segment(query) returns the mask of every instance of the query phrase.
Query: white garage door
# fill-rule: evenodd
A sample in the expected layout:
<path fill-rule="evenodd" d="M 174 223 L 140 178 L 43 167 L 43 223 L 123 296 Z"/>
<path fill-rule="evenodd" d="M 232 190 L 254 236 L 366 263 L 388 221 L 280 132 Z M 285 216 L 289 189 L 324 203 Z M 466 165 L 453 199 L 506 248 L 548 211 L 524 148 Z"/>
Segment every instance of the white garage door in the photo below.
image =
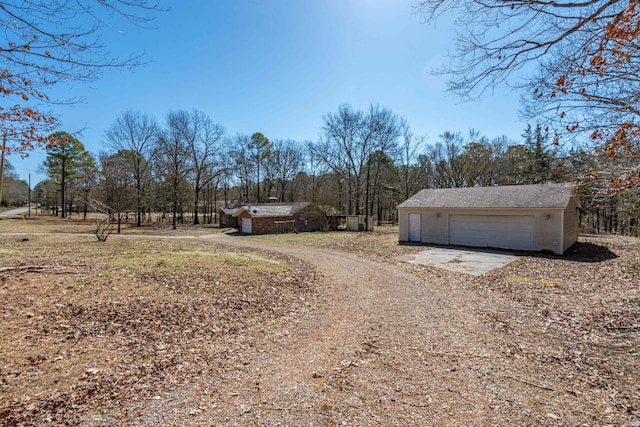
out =
<path fill-rule="evenodd" d="M 449 243 L 453 245 L 504 248 L 509 249 L 534 250 L 535 221 L 533 216 L 484 215 L 449 215 Z"/>
<path fill-rule="evenodd" d="M 252 219 L 250 218 L 242 218 L 242 225 L 241 229 L 242 233 L 252 234 Z"/>

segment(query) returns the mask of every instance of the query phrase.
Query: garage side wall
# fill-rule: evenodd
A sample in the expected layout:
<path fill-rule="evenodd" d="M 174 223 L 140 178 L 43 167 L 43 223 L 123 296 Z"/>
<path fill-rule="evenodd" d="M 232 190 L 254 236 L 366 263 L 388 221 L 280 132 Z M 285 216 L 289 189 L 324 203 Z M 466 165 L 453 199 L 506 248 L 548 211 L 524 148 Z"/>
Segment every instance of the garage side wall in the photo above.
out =
<path fill-rule="evenodd" d="M 563 213 L 561 209 L 551 209 L 547 210 L 535 211 L 535 251 L 550 251 L 558 254 L 562 254 L 562 244 L 561 240 L 562 234 L 562 229 Z"/>
<path fill-rule="evenodd" d="M 572 197 L 564 213 L 564 224 L 563 231 L 564 235 L 563 248 L 563 252 L 567 250 L 570 247 L 577 241 L 579 232 L 579 219 L 578 208 L 575 197 Z"/>
<path fill-rule="evenodd" d="M 409 242 L 409 210 L 400 208 L 399 207 L 398 212 L 399 239 L 400 242 Z"/>
<path fill-rule="evenodd" d="M 448 244 L 448 215 L 446 210 L 438 209 L 412 208 L 402 208 L 398 210 L 399 234 L 399 241 L 404 242 L 409 242 L 409 214 L 421 214 L 421 243 Z"/>

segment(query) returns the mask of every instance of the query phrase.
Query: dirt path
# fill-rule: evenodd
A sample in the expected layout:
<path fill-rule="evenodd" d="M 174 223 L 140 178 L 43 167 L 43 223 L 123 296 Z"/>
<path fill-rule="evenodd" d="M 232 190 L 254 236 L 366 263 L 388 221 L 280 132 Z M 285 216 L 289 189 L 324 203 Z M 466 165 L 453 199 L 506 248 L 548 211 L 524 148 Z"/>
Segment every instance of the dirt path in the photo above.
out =
<path fill-rule="evenodd" d="M 225 244 L 265 249 L 297 257 L 314 265 L 323 277 L 324 292 L 319 303 L 314 303 L 309 315 L 291 328 L 284 327 L 284 340 L 266 336 L 247 351 L 237 369 L 189 390 L 181 390 L 168 399 L 175 412 L 167 414 L 166 401 L 151 407 L 154 421 L 172 425 L 183 425 L 187 415 L 191 425 L 372 425 L 416 425 L 475 424 L 479 417 L 492 424 L 513 421 L 500 417 L 487 417 L 487 410 L 498 397 L 492 379 L 486 375 L 493 368 L 484 361 L 498 357 L 489 350 L 494 337 L 479 332 L 482 328 L 470 313 L 462 310 L 469 307 L 463 294 L 451 299 L 452 288 L 446 289 L 415 277 L 392 265 L 382 265 L 348 255 L 319 249 L 270 245 L 247 238 L 239 239 L 224 235 L 206 237 Z"/>
<path fill-rule="evenodd" d="M 614 238 L 582 243 L 564 257 L 527 255 L 482 277 L 394 261 L 393 257 L 413 251 L 398 247 L 394 236 L 341 234 L 321 243 L 325 249 L 302 246 L 305 240 L 231 236 L 223 234 L 192 236 L 172 234 L 165 236 L 113 236 L 114 244 L 101 250 L 87 240 L 75 246 L 72 239 L 35 237 L 26 243 L 18 238 L 3 249 L 14 267 L 30 265 L 66 266 L 71 273 L 6 276 L 2 299 L 8 304 L 2 313 L 14 332 L 6 334 L 3 348 L 12 350 L 0 379 L 18 399 L 4 404 L 3 411 L 19 421 L 11 425 L 37 425 L 47 420 L 86 425 L 187 426 L 450 426 L 504 425 L 587 426 L 614 425 L 640 427 L 638 375 L 640 371 L 638 323 L 638 240 Z M 220 261 L 191 259 L 192 252 L 221 255 Z M 262 275 L 281 261 L 287 264 L 277 275 Z M 96 257 L 95 270 L 90 255 L 75 261 L 79 247 Z M 155 239 L 190 239 L 194 244 L 160 242 Z M 25 244 L 46 250 L 25 256 Z M 230 278 L 219 287 L 209 286 L 220 277 Z M 96 279 L 104 268 L 114 276 Z M 163 257 L 144 257 L 158 248 Z M 182 294 L 192 299 L 183 304 Z"/>

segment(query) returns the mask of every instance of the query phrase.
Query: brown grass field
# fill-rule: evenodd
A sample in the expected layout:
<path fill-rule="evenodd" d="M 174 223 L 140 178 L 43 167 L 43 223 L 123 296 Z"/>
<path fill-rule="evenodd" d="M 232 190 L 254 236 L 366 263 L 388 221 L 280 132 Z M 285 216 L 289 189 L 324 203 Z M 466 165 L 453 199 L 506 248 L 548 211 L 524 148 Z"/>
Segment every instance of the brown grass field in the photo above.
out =
<path fill-rule="evenodd" d="M 163 227 L 124 228 L 122 236 L 111 235 L 106 243 L 96 241 L 94 220 L 64 220 L 48 217 L 0 219 L 0 425 L 153 425 L 141 417 L 153 400 L 207 377 L 221 377 L 261 356 L 261 347 L 279 343 L 315 310 L 316 302 L 325 298 L 322 279 L 313 267 L 297 258 L 259 249 L 242 249 L 196 238 L 223 231 L 212 227 L 181 226 L 176 231 Z M 403 265 L 394 257 L 429 247 L 397 245 L 397 229 L 389 226 L 370 233 L 332 232 L 251 237 L 252 242 L 344 252 L 383 265 L 390 265 L 438 286 L 449 286 L 465 295 L 465 299 L 450 305 L 473 315 L 497 340 L 495 364 L 518 363 L 518 386 L 527 389 L 525 407 L 535 413 L 551 390 L 586 403 L 563 418 L 547 410 L 539 411 L 546 425 L 640 425 L 640 247 L 638 239 L 615 236 L 585 236 L 564 256 L 522 253 L 515 262 L 478 278 L 425 266 Z M 206 404 L 202 403 L 181 425 L 205 425 Z M 554 385 L 546 385 L 533 380 L 541 371 Z M 449 425 L 461 425 L 452 414 Z M 522 407 L 512 406 L 519 415 L 522 421 Z M 446 407 L 462 403 L 451 400 Z"/>

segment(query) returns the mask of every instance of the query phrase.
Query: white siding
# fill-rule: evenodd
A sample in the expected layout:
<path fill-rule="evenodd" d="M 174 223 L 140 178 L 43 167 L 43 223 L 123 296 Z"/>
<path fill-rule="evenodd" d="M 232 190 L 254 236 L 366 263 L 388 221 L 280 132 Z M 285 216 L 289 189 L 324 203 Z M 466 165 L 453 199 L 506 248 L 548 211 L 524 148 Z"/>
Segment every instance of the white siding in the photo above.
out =
<path fill-rule="evenodd" d="M 565 251 L 576 242 L 578 238 L 579 220 L 578 208 L 576 204 L 576 200 L 574 196 L 571 200 L 567 208 L 564 213 L 563 236 L 563 252 Z"/>
<path fill-rule="evenodd" d="M 562 229 L 562 210 L 543 210 L 536 213 L 536 245 L 535 250 L 542 251 L 551 251 L 560 254 L 562 253 L 561 247 Z"/>
<path fill-rule="evenodd" d="M 409 208 L 399 209 L 399 241 L 409 242 L 409 214 L 421 214 L 421 242 L 426 243 L 446 245 L 451 244 L 506 248 L 509 246 L 514 249 L 542 251 L 549 251 L 560 254 L 577 240 L 577 216 L 575 204 L 571 203 L 567 210 L 559 209 L 497 209 L 493 210 L 483 209 L 449 209 Z M 501 225 L 496 233 L 498 241 L 487 231 L 477 230 L 473 227 L 467 229 L 471 234 L 471 238 L 460 236 L 461 229 L 450 231 L 451 218 L 460 215 L 481 218 L 492 217 Z M 489 241 L 481 243 L 477 240 L 483 232 Z M 523 229 L 515 225 L 520 221 L 526 222 Z M 527 242 L 521 246 L 514 246 L 520 240 Z M 527 218 L 526 220 L 508 219 L 513 217 Z M 530 238 L 532 231 L 532 220 L 533 222 L 533 237 L 531 242 Z M 479 219 L 480 223 L 490 221 Z M 454 226 L 457 220 L 453 218 Z M 473 222 L 474 218 L 467 218 Z"/>

